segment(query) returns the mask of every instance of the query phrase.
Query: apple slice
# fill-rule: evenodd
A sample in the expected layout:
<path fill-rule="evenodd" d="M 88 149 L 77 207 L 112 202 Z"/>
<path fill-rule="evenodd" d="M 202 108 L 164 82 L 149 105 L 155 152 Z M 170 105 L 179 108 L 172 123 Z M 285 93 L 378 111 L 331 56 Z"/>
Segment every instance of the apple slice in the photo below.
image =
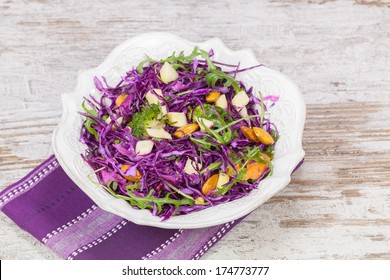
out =
<path fill-rule="evenodd" d="M 165 62 L 162 67 L 160 71 L 160 77 L 162 81 L 166 84 L 167 84 L 178 79 L 179 76 L 177 72 L 172 66 L 172 65 L 167 62 Z"/>
<path fill-rule="evenodd" d="M 135 150 L 137 155 L 144 155 L 148 154 L 152 151 L 154 144 L 154 142 L 150 140 L 142 140 L 137 142 Z"/>
<path fill-rule="evenodd" d="M 185 125 L 187 125 L 187 119 L 185 114 L 181 112 L 169 112 L 171 113 L 167 113 L 168 120 L 171 124 L 172 122 L 172 126 L 177 127 L 181 127 Z"/>
<path fill-rule="evenodd" d="M 161 102 L 161 101 L 156 95 L 156 94 L 162 97 L 163 95 L 161 90 L 159 89 L 153 89 L 154 93 L 153 92 L 149 90 L 146 94 L 145 97 L 149 104 L 160 104 Z"/>
<path fill-rule="evenodd" d="M 239 112 L 240 116 L 243 118 L 248 117 L 248 112 L 246 106 L 242 107 L 242 108 Z"/>
<path fill-rule="evenodd" d="M 193 174 L 198 174 L 198 171 L 196 171 L 195 166 L 196 166 L 196 162 L 192 160 L 189 158 L 187 158 L 186 164 L 183 171 L 188 174 L 190 175 Z M 198 165 L 198 169 L 200 170 L 202 166 L 199 162 Z"/>
<path fill-rule="evenodd" d="M 147 134 L 151 137 L 159 138 L 164 139 L 169 139 L 171 140 L 172 138 L 170 134 L 162 128 L 149 128 L 147 129 L 146 130 Z"/>
<path fill-rule="evenodd" d="M 235 106 L 239 109 L 245 106 L 249 103 L 249 98 L 247 94 L 243 91 L 241 91 L 237 93 L 232 100 L 231 104 Z"/>
<path fill-rule="evenodd" d="M 215 105 L 220 107 L 224 109 L 225 110 L 227 110 L 228 106 L 227 100 L 225 94 L 222 94 L 217 100 L 215 103 Z"/>
<path fill-rule="evenodd" d="M 221 172 L 220 174 L 219 172 L 219 175 L 217 183 L 217 187 L 218 189 L 222 187 L 224 185 L 230 181 L 230 176 L 225 173 Z"/>

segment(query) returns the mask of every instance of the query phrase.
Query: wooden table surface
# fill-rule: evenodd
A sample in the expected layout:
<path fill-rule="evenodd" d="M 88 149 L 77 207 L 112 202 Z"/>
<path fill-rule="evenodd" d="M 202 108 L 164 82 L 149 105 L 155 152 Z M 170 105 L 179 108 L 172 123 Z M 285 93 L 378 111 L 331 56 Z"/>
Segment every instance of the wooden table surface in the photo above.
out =
<path fill-rule="evenodd" d="M 329 1 L 325 0 L 255 1 L 149 1 L 44 1 L 22 1 L 0 0 L 0 189 L 20 178 L 51 154 L 51 134 L 61 116 L 60 94 L 75 89 L 77 70 L 97 66 L 116 45 L 135 35 L 153 31 L 165 31 L 174 33 L 192 41 L 201 41 L 218 36 L 232 49 L 251 48 L 261 62 L 291 77 L 302 90 L 307 107 L 307 116 L 303 144 L 306 154 L 305 164 L 294 175 L 291 184 L 281 192 L 256 210 L 205 255 L 204 259 L 390 259 L 390 1 L 383 0 Z M 0 213 L 0 259 L 58 259 L 56 255 L 21 229 Z"/>

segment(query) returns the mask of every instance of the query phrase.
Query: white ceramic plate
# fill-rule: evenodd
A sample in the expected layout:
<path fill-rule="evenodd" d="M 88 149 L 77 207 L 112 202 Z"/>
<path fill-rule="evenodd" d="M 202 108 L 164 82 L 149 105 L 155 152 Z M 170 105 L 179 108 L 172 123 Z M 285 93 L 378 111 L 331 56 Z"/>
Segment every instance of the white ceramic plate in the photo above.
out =
<path fill-rule="evenodd" d="M 227 48 L 221 40 L 214 38 L 202 43 L 193 43 L 171 34 L 163 33 L 149 33 L 128 40 L 115 48 L 99 67 L 79 72 L 77 88 L 74 92 L 62 95 L 63 113 L 61 120 L 53 135 L 53 144 L 55 155 L 65 172 L 99 207 L 138 224 L 166 228 L 201 228 L 220 224 L 237 219 L 251 212 L 288 185 L 291 179 L 291 173 L 304 156 L 304 152 L 302 148 L 302 136 L 306 112 L 302 95 L 297 87 L 289 78 L 278 72 L 265 67 L 261 67 L 239 74 L 237 78 L 243 81 L 247 87 L 253 86 L 255 92 L 261 91 L 264 96 L 271 95 L 279 95 L 279 100 L 270 111 L 270 117 L 277 127 L 282 136 L 276 145 L 274 164 L 274 174 L 261 181 L 257 189 L 252 191 L 249 195 L 240 199 L 186 215 L 175 216 L 162 223 L 158 217 L 153 217 L 148 210 L 141 210 L 133 209 L 127 202 L 113 197 L 102 188 L 92 183 L 88 177 L 92 170 L 80 157 L 86 147 L 79 142 L 79 134 L 82 123 L 82 118 L 77 112 L 82 111 L 81 104 L 84 96 L 93 95 L 98 96 L 99 92 L 95 89 L 93 81 L 94 76 L 105 76 L 109 84 L 115 85 L 126 71 L 137 65 L 144 58 L 146 54 L 155 59 L 160 59 L 171 55 L 173 51 L 179 51 L 183 50 L 189 54 L 196 45 L 205 50 L 213 49 L 215 53 L 214 59 L 221 62 L 235 64 L 239 62 L 241 68 L 247 67 L 259 64 L 252 51 L 248 50 L 233 51 Z"/>

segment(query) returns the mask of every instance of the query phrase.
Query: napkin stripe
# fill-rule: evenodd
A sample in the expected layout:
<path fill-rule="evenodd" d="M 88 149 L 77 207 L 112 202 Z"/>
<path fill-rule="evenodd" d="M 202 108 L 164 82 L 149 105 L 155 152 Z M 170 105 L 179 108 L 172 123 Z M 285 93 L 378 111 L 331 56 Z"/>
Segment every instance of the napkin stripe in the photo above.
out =
<path fill-rule="evenodd" d="M 67 228 L 72 226 L 86 217 L 95 210 L 97 209 L 97 206 L 96 205 L 92 205 L 92 206 L 75 218 L 55 230 L 54 230 L 46 235 L 42 240 L 42 243 L 46 244 L 47 243 L 49 239 L 67 229 Z"/>
<path fill-rule="evenodd" d="M 2 193 L 0 197 L 0 210 L 8 203 L 22 194 L 35 186 L 44 178 L 48 175 L 54 170 L 60 166 L 56 160 L 48 160 L 50 164 L 47 164 L 47 161 L 42 164 L 38 170 L 34 170 L 34 172 L 31 172 L 28 176 L 11 186 L 11 188 L 7 188 L 6 192 Z"/>
<path fill-rule="evenodd" d="M 114 234 L 118 232 L 118 230 L 122 229 L 127 223 L 127 221 L 126 220 L 122 220 L 121 222 L 109 231 L 104 234 L 100 237 L 89 243 L 77 249 L 70 254 L 66 259 L 68 260 L 72 260 L 78 255 L 89 249 L 93 248 L 93 247 L 98 245 L 110 237 Z"/>
<path fill-rule="evenodd" d="M 194 257 L 190 259 L 194 260 L 198 260 L 218 241 L 226 234 L 228 230 L 235 222 L 236 221 L 232 221 L 227 223 L 223 225 L 223 227 L 218 230 L 215 235 L 212 236 L 201 248 L 194 256 Z"/>
<path fill-rule="evenodd" d="M 174 235 L 172 236 L 159 246 L 155 249 L 150 252 L 151 253 L 146 254 L 146 256 L 142 257 L 142 260 L 147 260 L 159 253 L 163 250 L 169 245 L 177 239 L 183 232 L 183 230 L 181 229 L 179 229 L 178 232 L 174 233 Z"/>
<path fill-rule="evenodd" d="M 121 217 L 109 213 L 97 207 L 96 209 L 82 219 L 52 236 L 45 244 L 61 256 L 65 258 L 73 257 L 90 247 L 98 244 L 105 240 L 122 227 L 120 226 L 126 224 Z"/>

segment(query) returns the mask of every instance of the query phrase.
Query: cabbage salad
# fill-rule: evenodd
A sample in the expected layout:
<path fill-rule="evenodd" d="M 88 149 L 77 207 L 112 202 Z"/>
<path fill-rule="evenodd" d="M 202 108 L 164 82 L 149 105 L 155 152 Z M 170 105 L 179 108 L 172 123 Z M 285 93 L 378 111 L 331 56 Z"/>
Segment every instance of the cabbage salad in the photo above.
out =
<path fill-rule="evenodd" d="M 257 96 L 240 81 L 235 78 L 237 74 L 262 65 L 258 65 L 240 70 L 239 65 L 232 65 L 219 62 L 213 60 L 214 50 L 208 52 L 195 47 L 191 54 L 177 53 L 159 61 L 148 57 L 127 73 L 116 86 L 109 86 L 105 77 L 95 77 L 94 84 L 101 94 L 99 98 L 91 96 L 85 99 L 82 105 L 84 112 L 80 112 L 84 119 L 80 139 L 87 147 L 82 157 L 92 168 L 98 179 L 98 183 L 116 198 L 126 200 L 133 208 L 150 210 L 152 214 L 166 220 L 175 215 L 182 215 L 241 198 L 257 187 L 261 179 L 272 174 L 272 163 L 275 143 L 279 137 L 277 129 L 270 121 L 267 107 L 264 103 L 260 91 Z"/>

